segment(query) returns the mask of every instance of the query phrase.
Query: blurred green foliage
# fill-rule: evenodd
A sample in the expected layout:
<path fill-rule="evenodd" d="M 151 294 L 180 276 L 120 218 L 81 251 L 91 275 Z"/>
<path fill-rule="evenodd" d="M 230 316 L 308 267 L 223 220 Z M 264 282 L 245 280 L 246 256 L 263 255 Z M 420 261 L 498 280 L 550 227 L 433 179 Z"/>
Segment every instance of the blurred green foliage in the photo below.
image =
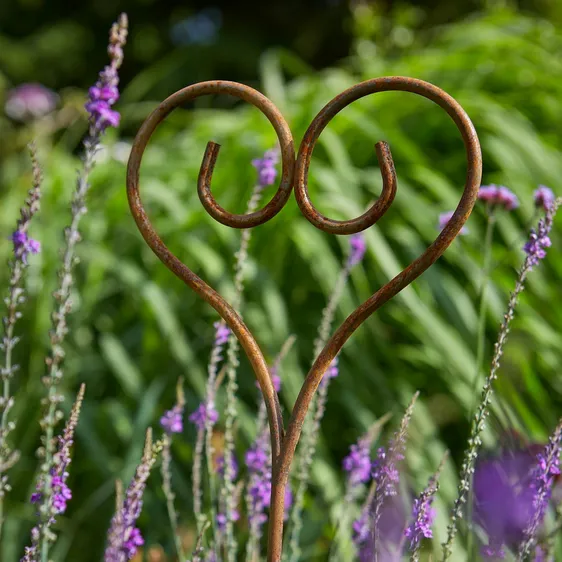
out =
<path fill-rule="evenodd" d="M 215 315 L 161 265 L 142 241 L 130 216 L 123 187 L 129 137 L 156 102 L 159 82 L 177 72 L 171 58 L 147 68 L 127 84 L 121 102 L 125 139 L 110 136 L 92 180 L 88 214 L 85 218 L 66 365 L 67 409 L 80 381 L 87 382 L 87 394 L 78 431 L 70 482 L 74 497 L 64 518 L 53 560 L 98 560 L 113 507 L 113 480 L 130 478 L 141 452 L 143 433 L 173 402 L 176 379 L 185 376 L 189 411 L 195 408 L 203 392 Z M 492 343 L 521 258 L 525 233 L 535 218 L 531 194 L 539 183 L 558 191 L 562 168 L 562 29 L 549 22 L 494 4 L 491 8 L 461 21 L 416 31 L 416 9 L 404 5 L 385 17 L 365 3 L 353 7 L 354 47 L 341 65 L 316 72 L 287 49 L 270 50 L 259 59 L 261 90 L 277 104 L 290 124 L 297 144 L 314 116 L 328 100 L 357 81 L 383 75 L 407 75 L 428 80 L 445 89 L 464 106 L 479 132 L 484 158 L 484 182 L 506 184 L 521 198 L 521 209 L 498 220 L 487 330 Z M 311 490 L 304 553 L 305 560 L 325 560 L 332 529 L 325 514 L 336 517 L 341 496 L 340 463 L 348 447 L 376 418 L 389 411 L 397 418 L 416 388 L 422 392 L 412 423 L 407 457 L 409 484 L 419 491 L 447 448 L 454 452 L 441 480 L 435 548 L 444 537 L 445 521 L 456 490 L 456 468 L 468 434 L 468 419 L 477 397 L 470 394 L 475 370 L 476 330 L 484 215 L 478 207 L 468 221 L 469 235 L 458 239 L 435 266 L 365 323 L 344 348 L 340 375 L 333 383 Z M 436 237 L 438 213 L 456 207 L 464 182 L 466 163 L 461 140 L 453 123 L 439 107 L 408 93 L 386 93 L 360 100 L 339 114 L 321 136 L 310 170 L 311 198 L 322 212 L 334 218 L 357 217 L 380 192 L 381 180 L 373 152 L 374 142 L 384 139 L 390 143 L 398 175 L 398 195 L 388 215 L 366 233 L 369 249 L 364 265 L 355 269 L 338 311 L 339 320 L 416 257 Z M 189 109 L 174 112 L 157 131 L 144 157 L 140 187 L 150 216 L 171 250 L 224 295 L 233 294 L 231 266 L 240 233 L 213 222 L 202 210 L 194 187 L 205 144 L 211 139 L 224 145 L 212 182 L 220 205 L 241 213 L 255 178 L 250 161 L 275 143 L 274 133 L 263 116 L 252 108 L 224 101 L 220 110 L 205 98 Z M 5 158 L 0 173 L 0 231 L 8 236 L 30 183 L 29 160 L 21 148 L 31 135 L 37 136 L 45 169 L 44 199 L 40 216 L 31 233 L 44 245 L 29 271 L 29 299 L 19 330 L 25 336 L 17 347 L 21 370 L 14 415 L 20 420 L 14 436 L 24 456 L 11 475 L 14 489 L 10 497 L 1 561 L 17 561 L 28 536 L 34 509 L 29 505 L 38 436 L 37 415 L 61 231 L 68 221 L 68 204 L 78 162 L 71 154 L 87 127 L 78 110 L 83 95 L 67 99 L 57 113 L 23 128 L 0 123 L 18 149 Z M 299 337 L 283 368 L 282 403 L 292 405 L 311 359 L 312 345 L 321 310 L 333 285 L 348 241 L 314 230 L 292 200 L 275 220 L 254 230 L 244 317 L 271 359 L 290 333 Z M 496 388 L 503 404 L 484 440 L 493 447 L 501 427 L 512 426 L 532 440 L 543 440 L 558 420 L 562 405 L 559 281 L 562 276 L 561 235 L 557 225 L 548 257 L 532 275 L 522 300 Z M 169 553 L 173 548 L 156 472 L 140 520 L 148 544 L 161 543 Z M 187 521 L 191 508 L 190 475 L 193 435 L 191 428 L 175 444 L 174 480 L 182 521 Z M 252 436 L 256 390 L 248 364 L 243 358 L 240 370 L 240 455 Z M 11 249 L 8 242 L 0 244 L 0 263 L 7 262 Z M 467 559 L 461 544 L 454 560 Z M 6 286 L 6 269 L 0 270 L 0 286 Z M 92 82 L 97 68 L 87 67 Z"/>

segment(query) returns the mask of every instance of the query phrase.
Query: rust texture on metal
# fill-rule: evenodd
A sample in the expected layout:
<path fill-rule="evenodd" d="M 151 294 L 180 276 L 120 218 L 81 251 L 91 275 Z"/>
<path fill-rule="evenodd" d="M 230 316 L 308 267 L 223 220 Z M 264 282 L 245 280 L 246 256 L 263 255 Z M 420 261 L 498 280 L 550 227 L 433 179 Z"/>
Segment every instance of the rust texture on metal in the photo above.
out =
<path fill-rule="evenodd" d="M 419 276 L 439 258 L 461 230 L 475 203 L 480 184 L 482 167 L 480 146 L 473 124 L 459 103 L 441 89 L 423 80 L 397 76 L 373 79 L 355 85 L 333 99 L 314 118 L 303 138 L 295 161 L 293 141 L 289 127 L 275 105 L 259 92 L 245 85 L 224 81 L 203 82 L 180 90 L 162 102 L 143 123 L 135 139 L 127 168 L 127 190 L 130 207 L 138 228 L 147 243 L 166 266 L 215 309 L 238 338 L 253 368 L 266 402 L 271 434 L 273 475 L 268 537 L 268 562 L 280 562 L 282 552 L 285 490 L 292 462 L 309 406 L 326 371 L 349 337 L 374 312 Z M 463 193 L 452 218 L 433 243 L 414 261 L 351 313 L 331 337 L 312 365 L 295 403 L 285 432 L 280 406 L 260 347 L 238 313 L 214 290 L 171 253 L 152 226 L 142 205 L 139 192 L 139 170 L 144 149 L 157 126 L 176 107 L 201 95 L 212 94 L 229 94 L 251 103 L 266 115 L 277 133 L 282 156 L 282 175 L 278 191 L 264 208 L 248 215 L 231 214 L 217 204 L 209 188 L 220 145 L 210 142 L 207 146 L 198 179 L 198 193 L 203 206 L 212 217 L 223 224 L 237 228 L 248 228 L 262 224 L 275 216 L 287 201 L 294 185 L 297 202 L 304 216 L 317 228 L 332 234 L 350 234 L 363 231 L 377 222 L 392 204 L 397 188 L 396 174 L 390 150 L 386 142 L 377 142 L 375 149 L 383 180 L 381 196 L 362 216 L 348 220 L 333 220 L 319 213 L 309 199 L 307 179 L 311 156 L 317 139 L 333 117 L 351 103 L 365 96 L 384 91 L 405 91 L 425 97 L 443 108 L 457 125 L 465 146 L 467 159 L 467 171 Z"/>

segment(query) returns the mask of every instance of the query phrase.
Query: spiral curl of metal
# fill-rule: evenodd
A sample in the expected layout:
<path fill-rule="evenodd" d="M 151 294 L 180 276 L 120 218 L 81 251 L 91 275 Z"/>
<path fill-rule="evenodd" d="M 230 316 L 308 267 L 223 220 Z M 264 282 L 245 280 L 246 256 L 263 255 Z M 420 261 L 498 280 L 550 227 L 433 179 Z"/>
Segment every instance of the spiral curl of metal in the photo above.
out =
<path fill-rule="evenodd" d="M 332 361 L 355 330 L 380 307 L 413 281 L 439 258 L 457 235 L 468 218 L 476 201 L 482 173 L 481 149 L 475 129 L 467 114 L 457 101 L 438 87 L 419 79 L 397 76 L 372 79 L 353 86 L 331 100 L 314 118 L 304 136 L 295 162 L 293 138 L 286 121 L 272 102 L 260 92 L 242 84 L 226 81 L 212 81 L 199 83 L 180 90 L 163 101 L 146 119 L 136 135 L 127 167 L 127 191 L 130 208 L 137 225 L 146 242 L 165 265 L 218 312 L 236 336 L 248 357 L 261 388 L 267 408 L 272 448 L 272 490 L 268 537 L 268 562 L 280 562 L 282 551 L 285 491 L 291 466 L 307 412 L 318 386 Z M 396 174 L 390 149 L 385 142 L 378 142 L 375 147 L 383 181 L 382 193 L 376 202 L 362 215 L 353 219 L 340 221 L 327 218 L 316 210 L 308 194 L 307 180 L 312 152 L 320 135 L 333 117 L 348 105 L 362 97 L 382 91 L 405 91 L 425 97 L 443 108 L 453 120 L 460 132 L 466 149 L 467 169 L 464 191 L 452 218 L 435 240 L 420 256 L 352 312 L 331 337 L 312 365 L 295 403 L 285 432 L 279 401 L 273 386 L 263 354 L 256 340 L 239 315 L 227 301 L 170 252 L 151 224 L 142 204 L 139 192 L 139 171 L 143 153 L 155 129 L 176 107 L 201 95 L 228 94 L 252 104 L 264 113 L 276 131 L 281 151 L 282 173 L 278 191 L 262 209 L 247 215 L 232 214 L 221 207 L 215 200 L 210 189 L 212 174 L 220 146 L 209 141 L 198 177 L 198 195 L 205 209 L 218 222 L 236 228 L 249 228 L 265 223 L 279 213 L 289 198 L 294 185 L 297 202 L 304 216 L 316 227 L 326 232 L 340 235 L 361 232 L 376 223 L 392 204 L 397 188 Z"/>

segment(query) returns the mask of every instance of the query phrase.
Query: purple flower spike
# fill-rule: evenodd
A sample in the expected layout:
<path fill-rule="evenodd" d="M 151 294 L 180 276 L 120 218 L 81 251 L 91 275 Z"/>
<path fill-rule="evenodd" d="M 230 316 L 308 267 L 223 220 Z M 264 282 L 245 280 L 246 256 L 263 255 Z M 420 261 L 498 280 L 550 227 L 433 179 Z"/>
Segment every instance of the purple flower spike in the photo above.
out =
<path fill-rule="evenodd" d="M 546 258 L 546 248 L 551 247 L 551 241 L 549 237 L 549 225 L 543 218 L 539 222 L 537 230 L 531 229 L 529 240 L 524 246 L 523 249 L 527 254 L 530 268 L 531 268 L 538 264 L 540 260 Z"/>
<path fill-rule="evenodd" d="M 176 433 L 183 433 L 183 416 L 185 405 L 185 398 L 182 385 L 183 383 L 181 378 L 178 382 L 176 389 L 176 402 L 174 407 L 164 413 L 160 420 L 160 425 L 168 435 Z"/>
<path fill-rule="evenodd" d="M 414 550 L 418 549 L 423 538 L 432 538 L 433 535 L 431 527 L 435 519 L 436 512 L 431 506 L 433 499 L 433 495 L 415 499 L 413 507 L 413 522 L 405 531 L 405 535 L 410 541 L 410 548 Z"/>
<path fill-rule="evenodd" d="M 213 424 L 217 421 L 219 416 L 217 411 L 214 406 L 210 404 L 201 403 L 197 409 L 188 417 L 189 421 L 193 423 L 199 430 L 203 430 L 208 420 Z"/>
<path fill-rule="evenodd" d="M 170 434 L 175 433 L 183 433 L 183 407 L 177 405 L 170 410 L 166 411 L 160 420 L 160 424 L 166 433 Z"/>
<path fill-rule="evenodd" d="M 276 165 L 279 160 L 279 150 L 273 149 L 266 152 L 262 158 L 253 160 L 252 164 L 256 169 L 258 173 L 258 185 L 262 187 L 266 187 L 273 184 L 275 182 L 277 175 Z"/>
<path fill-rule="evenodd" d="M 262 471 L 266 468 L 269 461 L 269 455 L 267 451 L 263 448 L 262 443 L 258 440 L 253 447 L 246 452 L 245 459 L 246 464 L 249 470 L 255 472 Z"/>
<path fill-rule="evenodd" d="M 399 475 L 399 471 L 396 463 L 404 459 L 403 454 L 401 450 L 396 450 L 393 456 L 387 456 L 386 450 L 382 447 L 377 450 L 377 458 L 372 462 L 371 473 L 372 478 L 377 482 L 380 489 L 381 496 L 393 496 L 397 494 L 396 486 L 398 485 L 400 479 Z"/>
<path fill-rule="evenodd" d="M 351 250 L 348 259 L 347 263 L 348 267 L 352 267 L 359 263 L 363 258 L 367 248 L 366 242 L 362 233 L 358 233 L 350 236 L 350 246 Z"/>
<path fill-rule="evenodd" d="M 444 229 L 451 219 L 455 211 L 446 211 L 448 212 L 441 213 L 438 218 L 439 227 L 440 231 Z M 461 235 L 465 235 L 469 232 L 466 226 L 463 225 L 459 233 Z"/>
<path fill-rule="evenodd" d="M 530 486 L 532 494 L 532 514 L 528 521 L 524 531 L 524 540 L 520 546 L 518 554 L 520 560 L 526 560 L 536 545 L 537 536 L 542 525 L 549 505 L 556 476 L 560 475 L 560 461 L 562 434 L 562 419 L 560 421 L 546 446 L 536 457 L 537 462 L 533 470 Z"/>
<path fill-rule="evenodd" d="M 49 533 L 53 536 L 50 528 L 56 521 L 56 516 L 64 513 L 67 508 L 67 503 L 72 497 L 72 493 L 66 482 L 69 475 L 68 469 L 71 462 L 71 453 L 75 430 L 78 422 L 86 386 L 82 384 L 62 434 L 57 437 L 57 448 L 54 457 L 54 463 L 48 474 L 51 480 L 45 481 L 40 475 L 36 488 L 36 492 L 32 494 L 30 500 L 33 505 L 39 504 L 39 510 L 46 510 L 49 517 L 31 529 L 31 547 L 26 547 L 24 556 L 21 560 L 25 562 L 36 562 L 41 538 Z"/>
<path fill-rule="evenodd" d="M 493 184 L 488 186 L 481 186 L 477 197 L 492 206 L 501 206 L 507 210 L 513 210 L 519 206 L 519 202 L 517 196 L 505 186 L 498 186 Z"/>
<path fill-rule="evenodd" d="M 59 98 L 56 93 L 40 84 L 36 83 L 25 83 L 9 91 L 5 105 L 5 113 L 12 119 L 22 122 L 39 118 L 51 112 L 56 108 Z"/>
<path fill-rule="evenodd" d="M 225 324 L 224 322 L 221 321 L 213 323 L 216 331 L 215 336 L 215 346 L 220 346 L 225 345 L 228 341 L 229 336 L 231 332 L 229 328 Z"/>
<path fill-rule="evenodd" d="M 536 207 L 544 209 L 546 212 L 554 203 L 556 198 L 553 192 L 548 186 L 540 185 L 533 195 L 534 197 L 534 202 Z"/>
<path fill-rule="evenodd" d="M 99 137 L 107 127 L 118 127 L 120 120 L 120 114 L 111 108 L 119 98 L 118 86 L 119 82 L 118 72 L 123 60 L 123 47 L 126 41 L 128 32 L 126 17 L 123 15 L 118 23 L 114 25 L 111 31 L 108 51 L 110 62 L 99 75 L 98 80 L 94 86 L 89 89 L 89 101 L 84 105 L 90 116 L 91 132 L 91 137 Z"/>
<path fill-rule="evenodd" d="M 370 444 L 366 439 L 362 439 L 356 444 L 351 446 L 349 455 L 343 459 L 343 468 L 347 475 L 349 486 L 354 488 L 369 481 L 371 474 Z"/>
<path fill-rule="evenodd" d="M 162 442 L 152 443 L 152 431 L 148 429 L 142 458 L 126 491 L 124 500 L 113 516 L 108 534 L 108 542 L 104 557 L 104 562 L 128 562 L 136 553 L 138 547 L 144 544 L 142 536 L 136 525 L 142 510 L 144 493 L 150 473 L 158 454 L 162 449 Z"/>

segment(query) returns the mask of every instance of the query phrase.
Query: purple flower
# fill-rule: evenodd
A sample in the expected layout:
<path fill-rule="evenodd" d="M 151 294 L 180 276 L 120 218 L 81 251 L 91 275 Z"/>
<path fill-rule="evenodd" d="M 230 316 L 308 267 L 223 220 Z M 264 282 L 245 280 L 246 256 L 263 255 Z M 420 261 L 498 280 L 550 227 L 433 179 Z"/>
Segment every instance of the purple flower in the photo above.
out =
<path fill-rule="evenodd" d="M 144 543 L 140 532 L 136 526 L 137 521 L 142 509 L 143 501 L 143 496 L 151 470 L 156 460 L 156 453 L 162 448 L 155 450 L 152 441 L 152 432 L 148 429 L 142 458 L 128 487 L 121 507 L 117 509 L 112 519 L 110 528 L 108 532 L 108 542 L 104 557 L 104 562 L 127 562 L 136 553 L 137 547 Z"/>
<path fill-rule="evenodd" d="M 362 439 L 356 444 L 351 446 L 349 455 L 343 459 L 343 468 L 347 475 L 348 485 L 354 488 L 361 484 L 368 482 L 371 476 L 371 471 L 370 448 L 366 440 Z"/>
<path fill-rule="evenodd" d="M 100 130 L 105 130 L 108 126 L 117 127 L 120 122 L 120 114 L 116 111 L 110 108 L 109 102 L 97 100 L 87 103 L 85 107 L 95 124 L 95 127 Z"/>
<path fill-rule="evenodd" d="M 348 258 L 347 265 L 350 268 L 359 263 L 363 258 L 367 248 L 366 242 L 362 233 L 358 233 L 351 236 L 349 241 L 351 250 Z"/>
<path fill-rule="evenodd" d="M 533 194 L 535 206 L 538 208 L 543 208 L 546 212 L 554 203 L 556 198 L 552 190 L 548 187 L 540 184 Z"/>
<path fill-rule="evenodd" d="M 396 463 L 404 459 L 402 451 L 396 448 L 393 455 L 388 455 L 382 446 L 377 452 L 377 458 L 372 462 L 371 473 L 372 478 L 377 482 L 377 489 L 382 496 L 394 496 L 397 492 L 396 487 L 399 482 L 399 472 Z M 390 449 L 394 448 L 391 445 Z"/>
<path fill-rule="evenodd" d="M 89 95 L 90 99 L 108 103 L 111 104 L 115 103 L 119 98 L 119 92 L 117 87 L 113 85 L 100 86 L 102 87 L 95 86 L 91 87 L 89 91 Z"/>
<path fill-rule="evenodd" d="M 562 419 L 551 436 L 547 445 L 536 457 L 536 463 L 532 473 L 530 488 L 532 495 L 532 514 L 528 521 L 524 531 L 524 540 L 519 549 L 518 555 L 521 560 L 526 559 L 536 544 L 537 535 L 542 524 L 551 498 L 555 477 L 560 475 L 560 462 L 562 431 Z"/>
<path fill-rule="evenodd" d="M 262 158 L 253 160 L 252 164 L 258 172 L 258 182 L 259 186 L 264 187 L 271 185 L 275 182 L 277 175 L 277 171 L 275 167 L 279 160 L 279 152 L 277 149 L 273 149 L 266 152 Z"/>
<path fill-rule="evenodd" d="M 478 193 L 478 198 L 493 206 L 501 206 L 508 210 L 513 210 L 519 206 L 519 202 L 517 196 L 506 187 L 504 186 L 498 186 L 493 184 L 486 186 L 481 186 Z"/>
<path fill-rule="evenodd" d="M 533 500 L 534 494 L 531 486 L 533 469 L 535 465 L 535 457 L 527 450 L 517 450 L 513 451 L 502 451 L 498 456 L 478 459 L 475 467 L 473 483 L 474 489 L 474 503 L 473 516 L 476 522 L 488 535 L 490 556 L 500 557 L 498 553 L 502 550 L 503 545 L 511 546 L 519 544 L 523 538 L 524 530 L 533 512 Z"/>
<path fill-rule="evenodd" d="M 203 430 L 205 428 L 207 421 L 211 422 L 213 425 L 217 421 L 219 416 L 217 411 L 214 406 L 215 405 L 209 404 L 201 403 L 197 409 L 188 417 L 189 421 L 193 423 L 199 430 Z"/>
<path fill-rule="evenodd" d="M 44 476 L 40 474 L 36 487 L 36 492 L 32 494 L 30 500 L 32 504 L 39 504 L 40 513 L 44 508 L 48 516 L 46 520 L 42 520 L 38 526 L 33 527 L 31 535 L 32 547 L 26 547 L 25 554 L 22 560 L 26 562 L 33 562 L 42 538 L 53 532 L 49 529 L 56 521 L 56 516 L 65 512 L 67 507 L 67 503 L 72 497 L 72 493 L 66 482 L 69 475 L 68 468 L 71 462 L 71 452 L 75 430 L 77 426 L 85 391 L 85 384 L 81 386 L 62 434 L 57 437 L 57 448 L 53 458 L 54 462 L 52 467 L 47 474 L 49 480 Z"/>
<path fill-rule="evenodd" d="M 543 217 L 538 224 L 538 230 L 531 229 L 528 242 L 524 245 L 523 249 L 527 254 L 528 263 L 531 268 L 538 264 L 540 260 L 546 258 L 546 248 L 551 247 L 551 241 L 549 237 L 550 225 Z"/>
<path fill-rule="evenodd" d="M 438 218 L 439 229 L 442 231 L 451 219 L 455 211 L 448 211 L 440 214 Z M 459 232 L 460 235 L 465 235 L 469 232 L 466 226 L 463 226 Z"/>
<path fill-rule="evenodd" d="M 410 540 L 410 548 L 414 550 L 418 549 L 423 538 L 433 538 L 431 527 L 433 523 L 436 515 L 436 511 L 431 506 L 434 496 L 432 495 L 425 495 L 424 497 L 416 498 L 413 505 L 413 522 L 406 529 L 404 533 L 406 537 Z"/>
<path fill-rule="evenodd" d="M 269 452 L 261 445 L 260 440 L 257 440 L 253 447 L 249 449 L 246 453 L 245 457 L 245 461 L 247 466 L 250 471 L 257 472 L 264 471 L 269 463 L 270 458 Z"/>
<path fill-rule="evenodd" d="M 123 60 L 123 47 L 126 42 L 128 30 L 126 17 L 123 15 L 118 23 L 113 25 L 110 35 L 110 42 L 108 48 L 108 53 L 111 63 L 102 70 L 95 85 L 89 89 L 89 101 L 84 105 L 90 116 L 91 130 L 91 136 L 98 137 L 108 127 L 118 127 L 120 120 L 120 114 L 111 108 L 119 98 L 118 86 L 119 82 L 118 72 Z"/>
<path fill-rule="evenodd" d="M 353 542 L 356 548 L 359 562 L 373 562 L 376 547 L 377 562 L 401 562 L 400 548 L 403 538 L 403 530 L 406 524 L 406 515 L 403 498 L 399 496 L 394 496 L 387 499 L 382 507 L 377 527 L 378 531 L 376 542 L 374 532 L 374 516 L 368 509 L 364 509 L 360 517 L 353 524 Z"/>
<path fill-rule="evenodd" d="M 128 535 L 125 539 L 123 546 L 125 552 L 128 560 L 132 559 L 137 552 L 138 547 L 144 545 L 144 540 L 140 531 L 137 527 L 133 527 L 133 528 L 129 530 Z"/>
<path fill-rule="evenodd" d="M 40 84 L 36 83 L 25 83 L 13 89 L 8 92 L 5 107 L 6 114 L 12 119 L 19 121 L 25 121 L 39 118 L 51 112 L 56 108 L 59 98 L 56 93 Z"/>
<path fill-rule="evenodd" d="M 54 476 L 51 483 L 53 490 L 53 507 L 56 514 L 63 514 L 66 510 L 68 500 L 72 499 L 72 494 L 70 489 L 67 485 L 65 481 L 69 473 L 64 473 L 63 476 Z"/>
<path fill-rule="evenodd" d="M 175 433 L 183 433 L 183 406 L 178 404 L 170 410 L 166 411 L 160 420 L 160 424 L 166 433 L 170 434 Z"/>
<path fill-rule="evenodd" d="M 215 346 L 221 346 L 227 343 L 229 336 L 231 332 L 230 330 L 223 321 L 213 323 L 216 330 L 215 337 Z"/>
<path fill-rule="evenodd" d="M 261 531 L 268 518 L 265 510 L 270 506 L 271 494 L 271 460 L 269 436 L 266 430 L 259 435 L 251 448 L 246 452 L 245 461 L 248 468 L 249 476 L 246 499 L 248 507 L 248 517 L 252 534 L 257 537 L 261 537 Z M 292 502 L 292 496 L 288 487 L 285 498 L 285 509 L 287 514 L 288 502 Z"/>
<path fill-rule="evenodd" d="M 27 264 L 27 259 L 29 254 L 36 254 L 40 252 L 41 248 L 40 242 L 29 237 L 26 232 L 18 229 L 12 234 L 10 238 L 14 246 L 14 255 L 21 257 L 22 263 Z"/>

